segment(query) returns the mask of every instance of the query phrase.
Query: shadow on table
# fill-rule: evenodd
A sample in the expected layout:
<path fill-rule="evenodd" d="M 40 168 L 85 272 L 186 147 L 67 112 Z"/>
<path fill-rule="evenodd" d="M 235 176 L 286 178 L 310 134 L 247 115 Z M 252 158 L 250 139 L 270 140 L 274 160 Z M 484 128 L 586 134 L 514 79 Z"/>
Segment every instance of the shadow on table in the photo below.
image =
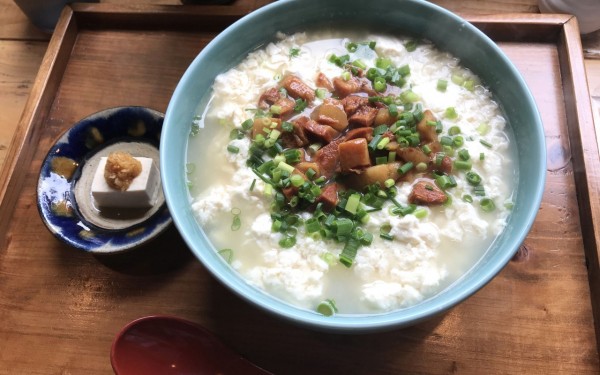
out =
<path fill-rule="evenodd" d="M 231 292 L 213 278 L 210 286 L 211 294 L 211 320 L 207 321 L 205 316 L 199 316 L 194 320 L 205 323 L 209 329 L 219 336 L 232 349 L 274 374 L 385 374 L 398 373 L 400 369 L 410 372 L 417 368 L 403 369 L 403 365 L 424 356 L 426 349 L 431 356 L 432 344 L 449 345 L 448 338 L 444 338 L 439 332 L 448 314 L 440 315 L 411 327 L 372 333 L 355 333 L 345 334 L 321 332 L 305 328 L 274 316 L 252 305 Z M 440 369 L 451 371 L 452 361 L 447 358 L 439 358 Z"/>
<path fill-rule="evenodd" d="M 98 254 L 93 256 L 101 263 L 112 270 L 122 273 L 134 276 L 158 275 L 172 272 L 181 268 L 190 262 L 195 260 L 194 256 L 178 233 L 173 225 L 165 232 L 152 241 L 142 246 L 120 254 L 106 255 Z"/>

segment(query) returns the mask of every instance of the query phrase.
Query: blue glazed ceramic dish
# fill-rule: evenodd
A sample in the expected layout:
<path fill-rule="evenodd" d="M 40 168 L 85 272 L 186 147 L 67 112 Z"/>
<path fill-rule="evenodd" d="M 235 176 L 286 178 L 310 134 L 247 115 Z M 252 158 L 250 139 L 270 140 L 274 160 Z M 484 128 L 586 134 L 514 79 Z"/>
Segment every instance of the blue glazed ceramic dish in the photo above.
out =
<path fill-rule="evenodd" d="M 37 204 L 42 220 L 53 235 L 73 247 L 93 253 L 117 253 L 132 249 L 146 242 L 161 233 L 171 224 L 172 220 L 161 192 L 156 206 L 147 210 L 127 214 L 113 210 L 109 216 L 95 209 L 89 186 L 99 158 L 114 150 L 134 151 L 131 155 L 138 156 L 154 157 L 158 166 L 158 147 L 164 117 L 162 113 L 143 107 L 120 107 L 105 110 L 94 114 L 80 121 L 62 135 L 49 151 L 42 164 L 37 189 Z"/>
<path fill-rule="evenodd" d="M 165 195 L 176 226 L 193 252 L 215 277 L 239 295 L 267 311 L 294 322 L 312 328 L 338 332 L 361 332 L 395 328 L 411 325 L 446 311 L 467 298 L 485 285 L 507 264 L 526 236 L 536 216 L 541 200 L 545 179 L 545 147 L 543 127 L 532 96 L 522 78 L 510 61 L 492 41 L 472 25 L 452 13 L 425 1 L 411 0 L 381 0 L 365 5 L 363 1 L 341 0 L 284 0 L 262 8 L 238 21 L 213 40 L 192 63 L 177 86 L 166 113 L 160 148 Z M 439 294 L 412 307 L 384 314 L 370 315 L 339 315 L 327 317 L 286 304 L 249 285 L 221 259 L 194 218 L 185 178 L 186 149 L 189 127 L 180 124 L 191 124 L 198 105 L 209 93 L 215 76 L 236 65 L 250 52 L 274 40 L 278 30 L 287 34 L 323 28 L 328 29 L 355 24 L 374 33 L 395 34 L 431 40 L 439 49 L 449 52 L 461 60 L 461 65 L 469 68 L 483 80 L 503 109 L 517 141 L 519 179 L 514 198 L 515 206 L 505 229 L 477 264 L 458 280 Z"/>

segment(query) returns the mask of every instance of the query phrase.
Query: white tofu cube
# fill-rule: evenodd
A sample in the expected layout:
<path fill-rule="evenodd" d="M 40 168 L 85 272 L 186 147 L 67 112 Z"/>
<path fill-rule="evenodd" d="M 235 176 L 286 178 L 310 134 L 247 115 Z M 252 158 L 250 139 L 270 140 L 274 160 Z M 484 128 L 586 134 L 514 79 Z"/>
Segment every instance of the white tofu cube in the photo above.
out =
<path fill-rule="evenodd" d="M 98 207 L 115 208 L 147 208 L 152 207 L 155 203 L 160 183 L 160 177 L 157 168 L 154 164 L 153 159 L 142 157 L 135 157 L 142 165 L 142 169 L 141 174 L 134 178 L 129 187 L 126 191 L 115 189 L 108 185 L 104 176 L 104 172 L 107 160 L 107 157 L 102 157 L 97 168 L 92 184 L 92 195 L 95 200 Z"/>

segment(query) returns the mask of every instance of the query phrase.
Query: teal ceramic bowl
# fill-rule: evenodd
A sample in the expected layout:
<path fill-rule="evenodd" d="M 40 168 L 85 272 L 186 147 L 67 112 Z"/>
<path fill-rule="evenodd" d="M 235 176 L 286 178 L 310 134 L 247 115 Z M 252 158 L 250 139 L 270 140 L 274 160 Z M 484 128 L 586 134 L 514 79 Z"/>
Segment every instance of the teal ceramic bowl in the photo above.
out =
<path fill-rule="evenodd" d="M 362 0 L 283 0 L 266 6 L 241 19 L 216 37 L 197 57 L 188 68 L 175 90 L 166 113 L 161 139 L 160 152 L 163 187 L 168 205 L 176 226 L 192 251 L 214 276 L 241 297 L 275 315 L 310 328 L 338 332 L 366 332 L 408 326 L 446 311 L 467 298 L 484 286 L 509 262 L 528 233 L 539 208 L 545 181 L 545 147 L 542 123 L 531 94 L 522 78 L 510 61 L 492 41 L 472 25 L 450 12 L 425 1 L 411 0 L 381 0 L 369 2 L 368 7 Z M 278 30 L 287 34 L 321 28 L 328 29 L 355 24 L 372 32 L 403 35 L 428 39 L 440 49 L 447 51 L 461 59 L 461 64 L 469 68 L 483 80 L 503 109 L 517 141 L 519 179 L 514 199 L 514 208 L 505 229 L 477 264 L 462 277 L 439 294 L 412 307 L 384 314 L 325 317 L 314 312 L 294 307 L 270 296 L 248 284 L 222 260 L 195 219 L 191 209 L 185 173 L 186 149 L 190 124 L 202 99 L 208 96 L 215 76 L 235 66 L 252 51 L 274 40 Z"/>

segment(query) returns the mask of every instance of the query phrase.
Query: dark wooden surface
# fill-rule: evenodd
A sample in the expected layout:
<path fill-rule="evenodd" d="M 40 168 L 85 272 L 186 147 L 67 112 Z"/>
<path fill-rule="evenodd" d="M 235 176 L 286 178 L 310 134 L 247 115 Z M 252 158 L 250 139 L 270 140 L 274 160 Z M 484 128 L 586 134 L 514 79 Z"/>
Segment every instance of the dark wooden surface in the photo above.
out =
<path fill-rule="evenodd" d="M 50 47 L 19 127 L 20 146 L 9 156 L 0 183 L 0 237 L 7 239 L 0 249 L 0 374 L 111 374 L 109 352 L 112 339 L 121 327 L 137 317 L 154 314 L 172 314 L 200 323 L 221 337 L 228 345 L 261 366 L 277 374 L 344 373 L 352 374 L 445 373 L 486 374 L 597 374 L 600 370 L 586 257 L 592 272 L 592 289 L 599 266 L 590 255 L 596 254 L 598 204 L 579 200 L 576 192 L 598 198 L 598 149 L 570 126 L 583 126 L 582 131 L 589 131 L 590 107 L 581 102 L 581 80 L 575 75 L 583 63 L 563 38 L 573 38 L 557 20 L 541 17 L 524 23 L 554 30 L 554 40 L 534 26 L 525 41 L 504 38 L 499 44 L 523 74 L 534 95 L 544 121 L 548 153 L 547 186 L 536 222 L 516 257 L 489 285 L 449 313 L 413 327 L 384 333 L 361 335 L 338 335 L 315 332 L 275 319 L 238 298 L 214 280 L 193 256 L 173 228 L 152 243 L 132 253 L 111 257 L 99 257 L 79 252 L 57 241 L 45 228 L 37 213 L 35 187 L 42 158 L 59 135 L 78 119 L 106 107 L 125 105 L 144 105 L 163 111 L 180 76 L 202 47 L 218 32 L 218 24 L 209 30 L 145 30 L 87 27 L 81 14 L 72 19 L 66 16 Z M 478 16 L 472 20 L 482 28 L 486 25 L 500 31 L 514 27 L 513 19 Z M 211 15 L 197 14 L 199 26 Z M 147 8 L 149 23 L 156 8 Z"/>

